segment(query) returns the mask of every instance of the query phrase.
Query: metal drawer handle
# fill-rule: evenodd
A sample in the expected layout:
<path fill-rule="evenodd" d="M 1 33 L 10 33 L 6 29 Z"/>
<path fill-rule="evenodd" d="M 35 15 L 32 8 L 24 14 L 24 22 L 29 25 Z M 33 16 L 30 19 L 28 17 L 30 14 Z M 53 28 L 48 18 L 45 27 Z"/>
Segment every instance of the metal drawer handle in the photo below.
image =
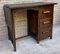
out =
<path fill-rule="evenodd" d="M 52 11 L 45 11 L 42 13 L 47 14 L 51 12 Z"/>
<path fill-rule="evenodd" d="M 50 21 L 47 21 L 43 22 L 43 24 L 47 24 L 51 22 Z"/>

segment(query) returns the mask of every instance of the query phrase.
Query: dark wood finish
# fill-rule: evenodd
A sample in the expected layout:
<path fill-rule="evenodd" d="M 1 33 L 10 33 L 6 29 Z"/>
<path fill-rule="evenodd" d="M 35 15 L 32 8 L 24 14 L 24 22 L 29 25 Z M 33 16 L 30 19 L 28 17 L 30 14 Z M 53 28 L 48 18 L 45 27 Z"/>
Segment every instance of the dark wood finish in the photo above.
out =
<path fill-rule="evenodd" d="M 37 31 L 38 27 L 38 10 L 27 10 L 27 14 L 28 24 L 28 35 L 30 35 L 36 39 L 37 39 L 37 35 L 36 37 L 38 30 Z"/>
<path fill-rule="evenodd" d="M 25 9 L 27 10 L 27 16 L 28 22 L 27 20 L 28 24 L 28 35 L 30 35 L 36 39 L 37 43 L 39 43 L 39 41 L 44 39 L 48 37 L 50 37 L 51 40 L 52 38 L 52 33 L 53 19 L 53 12 L 54 4 L 58 4 L 57 3 L 53 3 L 39 2 L 34 2 L 36 3 L 31 3 L 17 4 L 8 4 L 4 5 L 4 10 L 6 22 L 8 30 L 9 39 L 10 39 L 14 47 L 14 51 L 16 51 L 16 43 L 15 32 L 15 28 L 13 14 L 13 12 L 16 8 L 17 10 L 20 9 L 18 10 Z M 19 38 L 20 38 L 20 37 L 19 36 Z M 17 39 L 18 39 L 18 38 L 17 37 Z"/>
<path fill-rule="evenodd" d="M 7 26 L 8 30 L 8 34 L 9 38 L 11 41 L 13 45 L 14 49 L 15 52 L 16 50 L 16 44 L 15 35 L 14 22 L 12 12 L 12 10 L 6 7 L 4 7 L 4 10 L 6 21 Z"/>
<path fill-rule="evenodd" d="M 38 39 L 40 40 L 44 39 L 48 37 L 50 37 L 51 40 L 52 38 L 52 33 L 53 21 L 53 15 L 54 5 L 44 5 L 46 6 L 41 6 L 39 10 L 38 21 L 38 25 L 39 23 L 38 28 Z"/>
<path fill-rule="evenodd" d="M 21 8 L 24 8 L 35 7 L 43 6 L 48 5 L 53 5 L 58 3 L 54 3 L 46 2 L 35 2 L 33 3 L 28 3 L 16 4 L 6 4 L 5 6 L 12 9 L 19 8 L 17 9 Z"/>
<path fill-rule="evenodd" d="M 50 6 L 47 5 L 45 6 L 40 7 L 40 11 L 39 9 L 40 15 L 39 16 L 41 19 L 46 18 L 52 18 L 53 14 L 53 5 L 48 5 Z"/>

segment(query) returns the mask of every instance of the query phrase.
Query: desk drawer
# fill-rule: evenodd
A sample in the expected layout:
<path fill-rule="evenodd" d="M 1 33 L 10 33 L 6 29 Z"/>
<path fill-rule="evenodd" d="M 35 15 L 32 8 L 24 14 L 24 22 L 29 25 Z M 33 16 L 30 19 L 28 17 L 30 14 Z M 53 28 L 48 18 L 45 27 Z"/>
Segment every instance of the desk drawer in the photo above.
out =
<path fill-rule="evenodd" d="M 44 19 L 42 18 L 52 18 L 53 14 L 53 6 L 49 5 L 51 6 L 47 5 L 49 6 L 44 6 L 40 7 L 39 13 L 40 13 L 39 17 L 40 15 L 40 18 Z"/>
<path fill-rule="evenodd" d="M 49 27 L 53 26 L 52 25 L 52 19 L 40 19 L 40 28 Z"/>
<path fill-rule="evenodd" d="M 39 39 L 41 39 L 39 40 L 44 39 L 50 36 L 52 32 L 52 28 L 50 27 L 46 28 L 44 28 L 40 30 L 40 34 Z"/>

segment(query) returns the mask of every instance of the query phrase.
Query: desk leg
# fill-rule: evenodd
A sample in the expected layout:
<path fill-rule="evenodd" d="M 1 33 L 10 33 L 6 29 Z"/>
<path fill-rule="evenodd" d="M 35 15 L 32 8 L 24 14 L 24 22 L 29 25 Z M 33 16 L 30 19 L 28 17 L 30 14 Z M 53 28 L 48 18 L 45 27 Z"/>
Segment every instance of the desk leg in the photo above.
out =
<path fill-rule="evenodd" d="M 50 39 L 52 39 L 52 35 L 51 34 Z"/>
<path fill-rule="evenodd" d="M 14 47 L 14 51 L 16 51 L 16 45 L 17 44 L 13 43 Z"/>

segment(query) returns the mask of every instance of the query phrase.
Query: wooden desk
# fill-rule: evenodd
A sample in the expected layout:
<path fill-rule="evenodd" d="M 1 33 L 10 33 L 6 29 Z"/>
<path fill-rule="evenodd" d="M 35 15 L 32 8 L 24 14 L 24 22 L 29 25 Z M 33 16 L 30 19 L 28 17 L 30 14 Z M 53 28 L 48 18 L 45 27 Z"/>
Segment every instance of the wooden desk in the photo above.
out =
<path fill-rule="evenodd" d="M 31 3 L 17 4 L 8 4 L 4 5 L 3 9 L 4 8 L 5 17 L 6 19 L 6 23 L 8 28 L 9 38 L 11 41 L 14 47 L 14 51 L 16 51 L 16 43 L 15 32 L 15 28 L 13 16 L 13 12 L 16 8 L 17 10 L 20 9 L 26 9 L 27 11 L 28 27 L 28 35 L 30 35 L 36 39 L 37 43 L 39 43 L 39 41 L 44 39 L 48 37 L 50 37 L 51 40 L 52 38 L 52 32 L 53 20 L 53 16 L 54 4 L 55 4 L 57 3 L 52 3 L 38 2 L 34 2 L 36 3 Z"/>

